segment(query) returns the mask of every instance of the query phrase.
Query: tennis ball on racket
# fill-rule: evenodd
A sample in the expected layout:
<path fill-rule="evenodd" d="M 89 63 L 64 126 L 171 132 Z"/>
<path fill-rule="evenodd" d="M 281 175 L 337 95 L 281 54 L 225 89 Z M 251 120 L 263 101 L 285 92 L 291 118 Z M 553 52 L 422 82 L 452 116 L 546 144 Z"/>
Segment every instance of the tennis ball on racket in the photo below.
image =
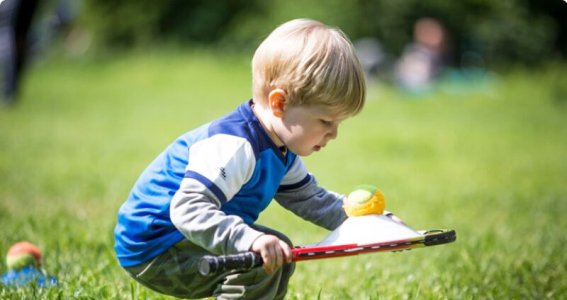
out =
<path fill-rule="evenodd" d="M 38 267 L 41 265 L 41 250 L 35 245 L 29 242 L 25 241 L 21 241 L 11 246 L 8 251 L 6 259 L 6 263 L 9 270 L 18 270 L 23 268 L 27 266 Z"/>
<path fill-rule="evenodd" d="M 372 185 L 362 185 L 356 187 L 347 197 L 344 202 L 343 207 L 346 213 L 350 217 L 359 216 L 373 214 L 383 214 L 385 206 L 385 199 L 383 193 L 374 186 Z"/>

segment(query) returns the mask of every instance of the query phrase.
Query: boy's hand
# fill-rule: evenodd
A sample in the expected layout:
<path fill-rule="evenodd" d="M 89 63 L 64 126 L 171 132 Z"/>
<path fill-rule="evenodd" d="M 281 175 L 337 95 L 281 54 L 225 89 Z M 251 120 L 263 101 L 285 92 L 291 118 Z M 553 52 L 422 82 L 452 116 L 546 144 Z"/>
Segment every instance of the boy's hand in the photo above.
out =
<path fill-rule="evenodd" d="M 263 267 L 266 272 L 270 274 L 275 270 L 280 267 L 285 263 L 289 263 L 292 262 L 292 254 L 289 245 L 284 242 L 273 235 L 263 235 L 258 238 L 252 245 L 251 250 L 260 254 L 264 262 Z"/>

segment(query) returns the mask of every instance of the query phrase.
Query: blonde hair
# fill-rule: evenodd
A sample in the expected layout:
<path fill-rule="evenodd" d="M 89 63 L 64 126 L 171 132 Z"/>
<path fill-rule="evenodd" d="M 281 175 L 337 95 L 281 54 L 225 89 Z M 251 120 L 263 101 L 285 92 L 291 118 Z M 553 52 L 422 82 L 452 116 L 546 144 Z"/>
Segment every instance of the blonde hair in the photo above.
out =
<path fill-rule="evenodd" d="M 287 105 L 324 105 L 337 114 L 348 116 L 354 115 L 361 111 L 365 101 L 366 91 L 366 85 L 363 70 L 351 42 L 345 34 L 339 29 L 329 27 L 317 21 L 306 19 L 297 19 L 285 23 L 276 28 L 261 44 L 256 51 L 252 60 L 253 94 L 255 101 L 262 103 L 266 100 L 270 91 L 276 88 L 284 89 L 287 94 Z"/>

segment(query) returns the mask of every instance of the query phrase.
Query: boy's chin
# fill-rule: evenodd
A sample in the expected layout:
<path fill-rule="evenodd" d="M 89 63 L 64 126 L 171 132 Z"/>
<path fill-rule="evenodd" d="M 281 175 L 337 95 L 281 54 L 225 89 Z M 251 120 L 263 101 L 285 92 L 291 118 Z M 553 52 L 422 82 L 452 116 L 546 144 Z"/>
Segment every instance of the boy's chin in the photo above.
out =
<path fill-rule="evenodd" d="M 314 153 L 320 150 L 321 149 L 317 149 L 313 148 L 311 149 L 307 149 L 295 152 L 293 152 L 300 156 L 305 157 L 309 156 Z"/>

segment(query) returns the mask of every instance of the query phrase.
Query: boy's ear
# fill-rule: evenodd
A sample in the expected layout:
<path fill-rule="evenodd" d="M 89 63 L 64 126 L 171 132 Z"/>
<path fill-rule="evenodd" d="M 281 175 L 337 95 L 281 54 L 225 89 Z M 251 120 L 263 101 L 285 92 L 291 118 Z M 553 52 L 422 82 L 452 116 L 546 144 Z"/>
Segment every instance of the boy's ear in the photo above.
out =
<path fill-rule="evenodd" d="M 287 103 L 287 95 L 285 91 L 282 89 L 279 88 L 272 90 L 269 94 L 268 100 L 270 108 L 273 114 L 277 117 L 282 117 L 285 110 L 285 107 Z"/>

